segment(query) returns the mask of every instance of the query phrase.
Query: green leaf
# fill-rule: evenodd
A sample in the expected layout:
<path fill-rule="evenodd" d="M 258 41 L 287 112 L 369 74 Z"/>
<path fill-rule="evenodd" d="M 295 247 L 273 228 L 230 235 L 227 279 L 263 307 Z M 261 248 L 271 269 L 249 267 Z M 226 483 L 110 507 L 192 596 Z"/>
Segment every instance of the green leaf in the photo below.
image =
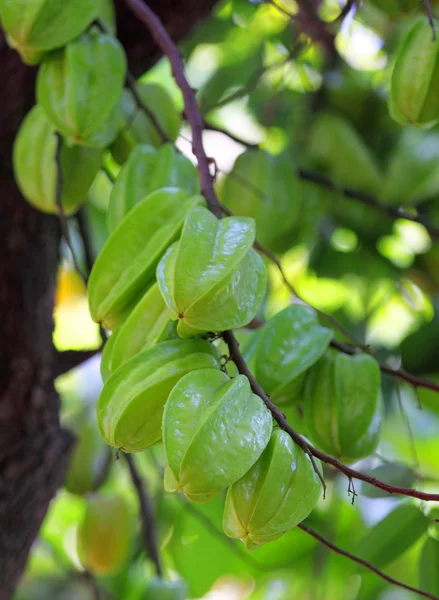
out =
<path fill-rule="evenodd" d="M 419 560 L 419 582 L 420 588 L 434 595 L 439 596 L 439 541 L 432 538 L 428 538 L 423 546 Z"/>
<path fill-rule="evenodd" d="M 418 507 L 407 503 L 399 506 L 372 528 L 360 542 L 357 551 L 359 556 L 368 561 L 378 568 L 384 567 L 395 560 L 413 545 L 427 530 L 429 524 L 428 520 Z"/>
<path fill-rule="evenodd" d="M 416 480 L 416 476 L 410 467 L 402 464 L 394 463 L 396 464 L 387 464 L 381 465 L 369 471 L 368 474 L 391 485 L 400 487 L 411 488 Z M 376 487 L 363 482 L 361 485 L 361 495 L 371 498 L 389 498 L 389 493 Z"/>

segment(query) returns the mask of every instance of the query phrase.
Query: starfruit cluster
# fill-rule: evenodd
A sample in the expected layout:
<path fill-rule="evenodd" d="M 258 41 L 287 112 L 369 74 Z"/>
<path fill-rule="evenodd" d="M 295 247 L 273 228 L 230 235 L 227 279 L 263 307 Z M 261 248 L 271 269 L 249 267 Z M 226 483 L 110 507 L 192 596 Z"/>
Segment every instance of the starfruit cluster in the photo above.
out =
<path fill-rule="evenodd" d="M 174 142 L 180 130 L 180 116 L 167 92 L 161 86 L 134 82 L 130 77 L 131 91 L 124 88 L 128 76 L 125 52 L 114 34 L 115 28 L 113 9 L 111 0 L 70 0 L 66 3 L 55 0 L 39 0 L 19 1 L 0 0 L 0 20 L 9 44 L 19 52 L 24 62 L 39 65 L 36 89 L 37 106 L 32 109 L 24 120 L 15 141 L 13 163 L 16 181 L 25 199 L 36 208 L 46 213 L 58 213 L 60 203 L 66 215 L 74 213 L 85 200 L 102 165 L 104 150 L 113 152 L 119 163 L 124 163 L 136 143 L 148 144 L 158 148 L 166 141 Z M 156 187 L 152 184 L 150 190 L 162 187 L 163 180 L 172 180 L 168 173 L 177 159 L 168 156 L 156 181 Z M 137 102 L 152 112 L 161 112 L 158 120 L 139 113 Z"/>

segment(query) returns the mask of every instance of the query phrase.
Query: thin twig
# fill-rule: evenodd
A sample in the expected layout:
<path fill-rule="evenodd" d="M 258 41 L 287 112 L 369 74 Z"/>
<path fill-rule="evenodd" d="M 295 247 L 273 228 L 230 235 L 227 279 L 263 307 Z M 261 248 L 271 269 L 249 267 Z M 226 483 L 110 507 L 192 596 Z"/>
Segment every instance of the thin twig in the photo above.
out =
<path fill-rule="evenodd" d="M 142 524 L 142 529 L 146 550 L 154 565 L 157 576 L 161 578 L 163 574 L 158 547 L 157 530 L 152 501 L 145 487 L 145 484 L 138 471 L 133 457 L 129 454 L 124 454 L 126 460 L 128 465 L 132 481 L 137 493 L 139 502 Z"/>
<path fill-rule="evenodd" d="M 145 112 L 151 121 L 161 138 L 163 142 L 172 142 L 172 141 L 162 127 L 158 119 L 154 113 L 147 105 L 143 100 L 137 88 L 137 83 L 134 77 L 128 72 L 126 78 L 126 85 L 130 90 L 133 96 L 135 101 L 138 108 Z"/>
<path fill-rule="evenodd" d="M 77 261 L 71 241 L 67 220 L 62 203 L 63 182 L 62 165 L 61 157 L 62 147 L 62 138 L 59 133 L 55 133 L 56 139 L 56 151 L 55 155 L 56 173 L 56 184 L 55 197 L 58 210 L 58 215 L 64 239 L 70 251 L 73 263 L 76 270 L 83 280 L 87 286 L 87 278 L 82 271 Z"/>
<path fill-rule="evenodd" d="M 54 350 L 53 372 L 55 377 L 58 377 L 79 366 L 103 350 L 101 346 L 100 348 L 91 350 L 70 350 L 62 351 Z"/>
<path fill-rule="evenodd" d="M 432 32 L 432 41 L 435 42 L 436 40 L 436 29 L 435 25 L 433 12 L 431 4 L 431 0 L 424 0 L 425 8 L 427 16 Z"/>
<path fill-rule="evenodd" d="M 161 49 L 167 56 L 171 64 L 173 75 L 183 94 L 187 120 L 191 127 L 193 135 L 193 152 L 198 162 L 198 169 L 202 192 L 206 199 L 210 209 L 218 218 L 222 217 L 221 205 L 216 195 L 211 174 L 209 168 L 209 160 L 205 152 L 202 139 L 203 123 L 194 92 L 186 79 L 180 53 L 161 22 L 154 12 L 140 0 L 125 0 L 127 4 L 136 15 L 146 26 Z M 282 412 L 272 402 L 250 371 L 240 352 L 238 343 L 232 331 L 225 331 L 222 336 L 228 347 L 230 357 L 236 365 L 239 372 L 247 377 L 254 393 L 262 399 L 279 425 L 305 453 L 309 454 L 334 467 L 349 478 L 364 481 L 389 493 L 413 497 L 424 500 L 439 501 L 439 494 L 433 494 L 390 485 L 375 478 L 355 470 L 342 463 L 337 459 L 315 448 L 290 426 Z"/>
<path fill-rule="evenodd" d="M 387 582 L 393 585 L 414 593 L 422 597 L 432 600 L 439 600 L 438 596 L 437 596 L 403 583 L 393 578 L 377 568 L 367 561 L 356 556 L 340 548 L 303 523 L 301 523 L 297 527 L 312 537 L 332 551 L 362 566 L 375 574 Z"/>
<path fill-rule="evenodd" d="M 94 257 L 88 224 L 86 210 L 84 206 L 82 206 L 76 215 L 79 233 L 81 238 L 83 247 L 85 260 L 88 272 L 88 276 L 89 275 L 93 266 L 94 261 Z"/>

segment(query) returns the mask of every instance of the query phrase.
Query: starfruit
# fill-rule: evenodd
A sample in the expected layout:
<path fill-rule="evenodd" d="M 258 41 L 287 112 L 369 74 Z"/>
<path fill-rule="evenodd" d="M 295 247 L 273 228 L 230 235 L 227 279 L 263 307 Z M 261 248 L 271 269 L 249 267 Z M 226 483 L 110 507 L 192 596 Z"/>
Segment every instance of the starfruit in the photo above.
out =
<path fill-rule="evenodd" d="M 117 336 L 117 330 L 113 331 L 106 341 L 102 352 L 100 366 L 100 372 L 103 383 L 108 379 L 112 372 L 111 363 L 113 347 Z"/>
<path fill-rule="evenodd" d="M 89 420 L 82 427 L 77 435 L 77 440 L 75 445 L 73 454 L 70 460 L 66 478 L 64 484 L 64 488 L 72 494 L 81 495 L 95 490 L 104 482 L 105 468 L 109 457 L 108 450 L 98 433 L 97 426 L 94 420 Z"/>
<path fill-rule="evenodd" d="M 219 369 L 220 355 L 216 347 L 204 340 L 176 340 L 163 342 L 133 357 L 122 365 L 107 379 L 99 398 L 97 407 L 98 423 L 101 435 L 108 444 L 128 452 L 138 452 L 152 445 L 161 439 L 162 433 L 161 427 L 164 406 L 173 387 L 183 376 L 193 370 L 203 368 Z"/>
<path fill-rule="evenodd" d="M 163 442 L 168 465 L 165 474 L 165 490 L 183 492 L 191 500 L 198 503 L 207 502 L 223 489 L 239 479 L 252 467 L 268 443 L 272 429 L 272 417 L 260 398 L 253 393 L 247 378 L 241 374 L 231 380 L 223 371 L 206 368 L 191 372 L 181 379 L 171 392 L 163 414 Z"/>
<path fill-rule="evenodd" d="M 74 144 L 106 145 L 117 135 L 118 122 L 123 123 L 123 118 L 113 111 L 121 111 L 120 99 L 126 72 L 126 60 L 124 51 L 117 39 L 94 28 L 76 39 L 60 50 L 53 53 L 45 59 L 40 68 L 37 80 L 37 101 L 57 130 Z M 96 141 L 96 131 L 99 135 Z"/>
<path fill-rule="evenodd" d="M 115 334 L 115 338 L 112 348 L 110 363 L 110 370 L 113 371 L 119 366 L 140 352 L 148 349 L 162 341 L 178 338 L 176 331 L 176 324 L 171 319 L 170 311 L 166 306 L 156 283 L 151 287 L 141 299 Z"/>
<path fill-rule="evenodd" d="M 158 577 L 154 577 L 149 583 L 146 590 L 146 594 L 143 598 L 143 600 L 185 600 L 187 597 L 187 587 L 185 581 L 180 579 L 181 580 L 166 581 Z"/>
<path fill-rule="evenodd" d="M 113 329 L 123 321 L 154 280 L 156 267 L 166 249 L 178 238 L 186 215 L 190 208 L 204 203 L 202 196 L 189 196 L 186 192 L 173 188 L 165 188 L 152 193 L 136 205 L 109 237 L 97 258 L 90 275 L 88 287 L 89 303 L 92 318 L 109 329 Z"/>
<path fill-rule="evenodd" d="M 289 435 L 280 429 L 275 429 L 267 446 L 258 460 L 248 472 L 231 486 L 228 491 L 223 519 L 223 529 L 229 537 L 241 539 L 248 550 L 253 550 L 257 547 L 280 537 L 307 517 L 315 507 L 321 492 L 321 483 L 308 455 L 294 443 Z"/>
<path fill-rule="evenodd" d="M 391 117 L 399 123 L 404 124 L 408 123 L 417 127 L 428 128 L 439 122 L 439 37 L 433 38 L 432 29 L 427 19 L 423 18 L 415 23 L 408 32 L 402 43 L 396 56 L 391 78 L 389 101 L 389 109 Z"/>
<path fill-rule="evenodd" d="M 56 159 L 57 141 L 54 128 L 48 120 L 40 107 L 35 106 L 28 114 L 22 123 L 14 143 L 13 156 L 14 175 L 21 192 L 28 202 L 40 210 L 47 213 L 58 213 L 56 201 L 57 169 Z M 82 202 L 86 200 L 87 194 L 101 165 L 102 159 L 102 151 L 76 146 L 68 147 L 63 140 L 60 156 L 62 179 L 62 189 L 61 200 L 64 211 L 67 215 L 76 211 Z"/>
<path fill-rule="evenodd" d="M 78 527 L 77 538 L 78 555 L 84 568 L 97 575 L 107 575 L 117 572 L 123 567 L 128 555 L 131 539 L 132 525 L 128 507 L 124 498 L 120 495 L 105 495 L 98 494 L 88 497 L 86 511 L 84 518 Z"/>
<path fill-rule="evenodd" d="M 71 0 L 67 1 L 51 0 L 0 0 L 0 18 L 2 26 L 6 32 L 9 45 L 19 52 L 23 61 L 28 64 L 34 64 L 40 61 L 46 51 L 61 47 L 79 35 L 99 14 L 99 3 L 94 0 Z"/>
<path fill-rule="evenodd" d="M 370 455 L 376 448 L 379 440 L 382 410 L 380 387 L 380 369 L 374 358 L 366 354 L 351 356 L 330 349 L 308 373 L 304 390 L 304 416 L 310 438 L 318 448 L 347 462 L 351 462 Z"/>
<path fill-rule="evenodd" d="M 402 132 L 395 149 L 390 159 L 381 195 L 382 200 L 389 204 L 400 205 L 412 204 L 436 196 L 439 192 L 439 171 L 437 167 L 439 160 L 439 135 L 437 131 L 426 132 L 411 128 L 405 128 Z"/>
<path fill-rule="evenodd" d="M 244 326 L 253 319 L 261 305 L 265 293 L 267 276 L 265 265 L 261 258 L 252 248 L 255 238 L 255 225 L 253 219 L 242 217 L 231 217 L 219 220 L 204 207 L 195 207 L 187 215 L 180 240 L 170 247 L 157 267 L 157 281 L 167 306 L 172 310 L 173 318 L 179 320 L 177 330 L 180 337 L 185 338 L 212 331 L 219 331 Z"/>
<path fill-rule="evenodd" d="M 113 231 L 134 206 L 146 196 L 156 190 L 166 187 L 177 187 L 191 194 L 199 193 L 198 175 L 195 167 L 187 158 L 177 152 L 171 144 L 167 144 L 158 150 L 149 145 L 138 145 L 130 155 L 128 160 L 118 175 L 110 199 L 107 215 L 108 232 Z"/>
<path fill-rule="evenodd" d="M 139 144 L 146 144 L 157 148 L 166 141 L 174 142 L 179 133 L 181 124 L 181 117 L 169 95 L 163 87 L 154 83 L 136 82 L 136 89 L 144 107 L 148 110 L 153 117 L 149 116 L 147 111 L 143 107 L 139 107 L 131 91 L 125 89 L 122 96 L 122 105 L 127 125 L 118 135 L 111 147 L 111 151 L 116 161 L 122 164 L 126 161 L 131 151 Z M 167 139 L 162 138 L 164 133 Z M 159 126 L 155 125 L 155 119 Z"/>
<path fill-rule="evenodd" d="M 341 185 L 374 194 L 380 192 L 382 181 L 382 175 L 371 152 L 362 139 L 349 122 L 334 114 L 326 113 L 321 113 L 314 122 L 310 133 L 307 154 L 307 160 L 310 166 L 329 176 L 335 182 Z"/>
<path fill-rule="evenodd" d="M 317 315 L 307 307 L 298 305 L 292 305 L 283 310 L 270 319 L 263 327 L 258 338 L 255 359 L 255 372 L 256 378 L 275 403 L 299 400 L 307 370 L 320 359 L 326 350 L 332 338 L 332 331 L 319 324 Z"/>
<path fill-rule="evenodd" d="M 258 241 L 264 246 L 273 251 L 284 250 L 281 243 L 291 231 L 299 216 L 301 201 L 301 187 L 296 175 L 291 159 L 285 155 L 279 155 L 275 156 L 261 150 L 249 150 L 237 158 L 231 172 L 225 177 L 219 190 L 220 200 L 236 215 L 254 218 L 256 222 Z M 290 239 L 287 248 L 292 244 Z"/>

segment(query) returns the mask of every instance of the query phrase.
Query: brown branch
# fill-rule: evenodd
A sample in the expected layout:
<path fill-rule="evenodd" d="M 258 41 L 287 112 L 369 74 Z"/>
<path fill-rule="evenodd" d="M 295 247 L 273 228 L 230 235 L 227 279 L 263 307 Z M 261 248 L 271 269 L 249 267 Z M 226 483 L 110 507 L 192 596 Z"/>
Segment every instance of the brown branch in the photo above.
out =
<path fill-rule="evenodd" d="M 418 589 L 397 580 L 380 570 L 367 561 L 356 556 L 338 547 L 315 531 L 302 523 L 297 526 L 297 527 L 337 554 L 342 556 L 360 565 L 376 574 L 379 577 L 392 585 L 399 587 L 414 593 L 422 597 L 432 600 L 439 600 L 438 596 L 433 595 L 428 592 Z"/>
<path fill-rule="evenodd" d="M 145 485 L 137 469 L 133 456 L 129 454 L 124 454 L 126 460 L 128 465 L 132 481 L 137 493 L 139 502 L 141 516 L 143 537 L 147 552 L 154 565 L 157 576 L 161 578 L 163 574 L 159 553 L 158 544 L 156 523 L 154 513 L 154 509 L 152 501 L 145 487 Z"/>
<path fill-rule="evenodd" d="M 87 268 L 88 274 L 89 275 L 93 266 L 94 262 L 94 254 L 91 241 L 89 228 L 87 220 L 87 216 L 85 207 L 81 205 L 81 207 L 76 215 L 77 224 L 83 247 L 84 252 L 84 256 Z"/>
<path fill-rule="evenodd" d="M 54 363 L 53 368 L 54 378 L 58 377 L 79 366 L 97 354 L 102 351 L 102 347 L 97 349 L 87 350 L 76 350 L 58 351 L 54 348 Z"/>
<path fill-rule="evenodd" d="M 234 135 L 234 134 L 229 132 L 225 129 L 219 126 L 204 121 L 204 129 L 208 131 L 218 132 L 228 137 L 228 138 L 249 149 L 256 149 L 260 146 L 256 143 L 252 144 L 254 143 L 247 142 Z"/>
<path fill-rule="evenodd" d="M 222 218 L 222 209 L 213 186 L 213 180 L 209 168 L 209 160 L 205 153 L 202 137 L 203 123 L 194 92 L 185 78 L 184 67 L 178 50 L 159 19 L 141 0 L 125 0 L 127 4 L 145 25 L 170 61 L 174 77 L 183 93 L 187 119 L 193 131 L 193 152 L 198 161 L 198 168 L 202 191 L 210 209 L 218 218 Z M 222 336 L 228 347 L 230 357 L 235 363 L 239 372 L 247 377 L 254 393 L 262 399 L 279 425 L 307 455 L 311 454 L 325 463 L 331 465 L 350 479 L 358 479 L 392 494 L 403 495 L 431 501 L 439 501 L 439 494 L 432 494 L 410 489 L 390 485 L 375 478 L 355 470 L 342 463 L 337 459 L 315 448 L 289 425 L 284 415 L 273 403 L 253 376 L 240 352 L 238 343 L 232 331 L 225 331 Z"/>

